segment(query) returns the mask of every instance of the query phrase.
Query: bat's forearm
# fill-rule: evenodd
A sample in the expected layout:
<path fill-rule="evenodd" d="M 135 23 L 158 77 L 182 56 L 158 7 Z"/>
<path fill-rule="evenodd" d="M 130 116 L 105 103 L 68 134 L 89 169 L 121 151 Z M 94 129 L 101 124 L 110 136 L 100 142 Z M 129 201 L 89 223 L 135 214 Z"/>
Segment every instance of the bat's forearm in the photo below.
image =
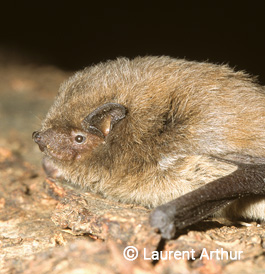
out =
<path fill-rule="evenodd" d="M 222 207 L 227 205 L 236 199 L 252 195 L 265 195 L 265 165 L 247 165 L 241 164 L 236 171 L 229 175 L 218 179 L 200 188 L 178 198 L 166 204 L 157 207 L 151 214 L 150 221 L 152 226 L 159 228 L 164 238 L 171 238 L 175 235 L 175 230 L 184 228 L 197 222 L 214 213 Z"/>

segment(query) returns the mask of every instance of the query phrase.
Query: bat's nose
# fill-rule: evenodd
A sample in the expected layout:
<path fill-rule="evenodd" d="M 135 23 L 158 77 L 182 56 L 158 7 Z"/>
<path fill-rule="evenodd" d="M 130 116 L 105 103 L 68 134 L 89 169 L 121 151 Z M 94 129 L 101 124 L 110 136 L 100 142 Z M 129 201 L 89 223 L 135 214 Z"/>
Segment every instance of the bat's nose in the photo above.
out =
<path fill-rule="evenodd" d="M 38 144 L 41 151 L 44 151 L 45 146 L 46 148 L 46 143 L 45 145 L 44 139 L 40 132 L 36 131 L 35 130 L 32 134 L 32 138 L 34 141 L 35 142 Z"/>
<path fill-rule="evenodd" d="M 32 134 L 32 139 L 37 143 L 39 143 L 41 140 L 41 136 L 39 132 L 38 131 L 34 131 Z"/>

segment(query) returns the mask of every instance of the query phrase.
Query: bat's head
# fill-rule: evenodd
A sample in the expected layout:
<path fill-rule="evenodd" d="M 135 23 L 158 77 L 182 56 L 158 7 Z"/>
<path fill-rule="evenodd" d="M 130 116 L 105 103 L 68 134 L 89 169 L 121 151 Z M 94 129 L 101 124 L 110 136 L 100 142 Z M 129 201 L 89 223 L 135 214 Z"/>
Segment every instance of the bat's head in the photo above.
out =
<path fill-rule="evenodd" d="M 47 129 L 33 132 L 32 137 L 34 141 L 38 144 L 41 151 L 45 153 L 49 157 L 56 161 L 54 162 L 83 161 L 89 159 L 97 147 L 105 142 L 105 138 L 111 133 L 114 128 L 121 120 L 125 118 L 127 110 L 124 106 L 116 103 L 108 103 L 102 105 L 93 111 L 81 121 L 79 127 L 75 127 L 70 125 L 54 126 L 50 127 Z"/>
<path fill-rule="evenodd" d="M 172 130 L 182 131 L 183 127 L 175 127 L 173 122 L 178 121 L 180 125 L 185 116 L 175 119 L 178 101 L 170 96 L 177 87 L 172 73 L 174 60 L 163 58 L 137 58 L 132 61 L 124 58 L 100 64 L 76 73 L 62 85 L 56 98 L 46 117 L 43 121 L 41 129 L 33 133 L 33 139 L 45 155 L 44 167 L 51 166 L 57 169 L 62 177 L 77 184 L 88 187 L 96 192 L 104 193 L 118 191 L 122 193 L 115 196 L 127 195 L 136 190 L 144 176 L 155 178 L 151 170 L 156 168 L 158 162 L 164 153 L 172 151 L 177 139 L 185 139 L 181 133 L 172 141 Z M 125 181 L 131 181 L 130 189 Z"/>
<path fill-rule="evenodd" d="M 86 167 L 98 165 L 104 166 L 111 170 L 124 168 L 126 173 L 130 173 L 130 170 L 141 170 L 144 164 L 152 164 L 156 159 L 156 150 L 160 148 L 170 150 L 169 142 L 165 145 L 174 121 L 172 117 L 176 114 L 172 110 L 178 102 L 175 102 L 169 94 L 173 92 L 176 84 L 173 84 L 174 77 L 170 75 L 172 59 L 164 58 L 137 58 L 133 61 L 123 58 L 94 66 L 78 72 L 64 83 L 61 87 L 53 105 L 50 109 L 43 122 L 40 130 L 33 133 L 33 138 L 43 153 L 57 165 L 71 169 L 80 169 L 81 165 Z M 164 78 L 170 78 L 168 83 Z M 166 74 L 163 70 L 169 70 Z M 160 81 L 162 76 L 164 80 Z"/>

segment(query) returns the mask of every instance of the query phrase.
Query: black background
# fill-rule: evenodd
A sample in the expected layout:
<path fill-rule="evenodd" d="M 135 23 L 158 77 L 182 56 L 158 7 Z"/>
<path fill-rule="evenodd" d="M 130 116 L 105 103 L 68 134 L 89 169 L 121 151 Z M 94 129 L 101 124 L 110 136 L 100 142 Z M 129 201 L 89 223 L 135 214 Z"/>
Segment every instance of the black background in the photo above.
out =
<path fill-rule="evenodd" d="M 55 65 L 68 70 L 76 70 L 95 63 L 120 56 L 134 57 L 140 55 L 169 55 L 173 57 L 185 58 L 189 60 L 208 61 L 219 63 L 227 63 L 237 69 L 243 69 L 254 75 L 259 75 L 260 82 L 265 84 L 264 50 L 265 46 L 265 11 L 263 1 L 231 1 L 225 5 L 218 5 L 219 1 L 198 1 L 182 3 L 178 1 L 166 2 L 143 1 L 139 3 L 130 1 L 117 2 L 113 1 L 103 1 L 94 3 L 90 1 L 53 1 L 13 1 L 1 6 L 0 29 L 1 27 L 0 50 L 12 56 L 21 55 L 32 62 Z"/>

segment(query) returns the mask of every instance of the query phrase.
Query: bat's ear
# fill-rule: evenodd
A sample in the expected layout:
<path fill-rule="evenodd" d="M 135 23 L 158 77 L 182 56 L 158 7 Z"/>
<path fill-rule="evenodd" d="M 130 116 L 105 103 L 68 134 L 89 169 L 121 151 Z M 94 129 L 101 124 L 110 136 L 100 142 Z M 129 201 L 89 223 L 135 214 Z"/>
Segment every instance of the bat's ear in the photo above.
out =
<path fill-rule="evenodd" d="M 126 116 L 127 111 L 125 107 L 119 104 L 115 103 L 106 103 L 108 104 L 104 104 L 96 109 L 92 112 L 86 117 L 84 119 L 82 123 L 82 126 L 85 130 L 104 138 L 110 133 L 114 126 L 116 124 Z"/>

